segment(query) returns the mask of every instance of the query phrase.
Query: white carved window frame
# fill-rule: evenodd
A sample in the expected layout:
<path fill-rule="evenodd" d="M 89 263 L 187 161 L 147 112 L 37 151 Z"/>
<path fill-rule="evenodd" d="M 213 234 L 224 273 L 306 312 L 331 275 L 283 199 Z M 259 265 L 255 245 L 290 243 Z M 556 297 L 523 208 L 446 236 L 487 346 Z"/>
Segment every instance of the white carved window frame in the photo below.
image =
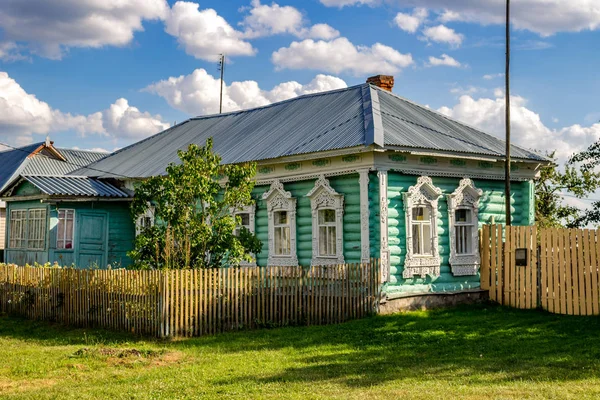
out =
<path fill-rule="evenodd" d="M 452 194 L 447 195 L 449 220 L 450 257 L 449 261 L 453 275 L 460 276 L 476 275 L 480 266 L 480 259 L 478 237 L 478 217 L 479 201 L 483 193 L 481 189 L 477 189 L 471 179 L 465 178 L 460 181 L 459 186 Z M 471 211 L 471 219 L 473 226 L 471 232 L 470 245 L 472 250 L 470 254 L 457 254 L 455 241 L 456 235 L 456 223 L 455 216 L 456 210 L 465 209 Z"/>
<path fill-rule="evenodd" d="M 247 227 L 251 233 L 255 233 L 255 225 L 256 205 L 252 203 L 251 205 L 234 208 L 231 209 L 231 215 L 236 216 L 240 214 L 249 214 L 249 224 Z M 256 266 L 256 259 L 255 254 L 250 253 L 253 259 L 252 262 L 243 261 L 238 265 L 243 266 Z"/>
<path fill-rule="evenodd" d="M 142 233 L 143 229 L 147 227 L 151 227 L 155 225 L 155 206 L 149 206 L 144 213 L 138 216 L 136 220 L 135 226 L 136 230 L 136 237 Z M 149 225 L 145 225 L 148 221 Z"/>
<path fill-rule="evenodd" d="M 285 191 L 283 184 L 279 180 L 275 180 L 268 191 L 262 195 L 262 199 L 266 201 L 267 205 L 268 219 L 268 245 L 269 253 L 267 262 L 268 266 L 298 266 L 298 262 L 296 244 L 296 198 L 292 197 L 290 192 Z M 290 255 L 275 255 L 274 213 L 279 211 L 287 211 L 289 216 L 290 234 Z"/>
<path fill-rule="evenodd" d="M 434 186 L 430 177 L 422 176 L 418 178 L 416 185 L 410 187 L 408 191 L 403 194 L 404 207 L 406 224 L 406 255 L 404 264 L 403 279 L 410 279 L 417 275 L 424 279 L 428 274 L 432 277 L 436 277 L 440 275 L 440 271 L 441 259 L 439 253 L 439 242 L 437 229 L 438 215 L 438 201 L 442 194 L 442 190 Z M 413 248 L 412 227 L 412 212 L 415 207 L 430 206 L 432 251 L 432 255 L 420 255 L 414 254 Z"/>
<path fill-rule="evenodd" d="M 314 187 L 306 196 L 311 200 L 313 241 L 312 242 L 312 258 L 311 265 L 331 265 L 344 264 L 343 245 L 343 226 L 344 204 L 344 196 L 336 192 L 330 185 L 329 181 L 322 175 L 317 180 Z M 336 254 L 333 256 L 321 256 L 319 253 L 319 223 L 318 218 L 320 210 L 335 210 L 336 244 Z"/>

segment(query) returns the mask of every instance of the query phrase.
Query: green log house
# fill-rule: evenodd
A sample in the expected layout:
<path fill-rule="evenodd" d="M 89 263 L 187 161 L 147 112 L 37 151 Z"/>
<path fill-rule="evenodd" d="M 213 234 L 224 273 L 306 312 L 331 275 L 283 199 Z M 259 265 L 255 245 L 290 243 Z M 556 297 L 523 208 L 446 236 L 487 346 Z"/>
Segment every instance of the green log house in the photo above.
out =
<path fill-rule="evenodd" d="M 256 233 L 264 247 L 256 257 L 255 265 L 317 265 L 366 262 L 373 257 L 381 259 L 383 280 L 388 298 L 410 294 L 469 290 L 479 288 L 478 227 L 485 223 L 505 223 L 504 196 L 504 141 L 393 94 L 393 76 L 375 76 L 364 84 L 344 89 L 308 95 L 254 109 L 189 119 L 72 173 L 130 195 L 137 180 L 164 173 L 168 163 L 178 162 L 177 151 L 193 143 L 203 146 L 207 138 L 213 137 L 215 150 L 226 163 L 258 162 L 254 205 L 237 211 L 248 228 Z M 510 202 L 515 226 L 534 224 L 534 181 L 541 166 L 549 162 L 548 158 L 512 145 L 512 190 Z M 125 255 L 135 230 L 133 221 L 127 227 L 123 221 L 128 205 L 124 198 L 96 199 L 77 203 L 106 213 L 106 222 L 101 226 L 105 249 L 117 244 L 119 264 L 128 265 Z M 28 180 L 1 194 L 9 202 L 9 210 L 30 207 L 24 193 Z M 56 200 L 56 210 L 73 209 L 76 217 L 82 212 L 67 198 Z M 139 218 L 138 225 L 152 222 L 152 215 Z M 49 261 L 57 261 L 56 252 L 48 252 Z M 112 262 L 109 255 L 100 262 Z M 111 220 L 120 221 L 111 229 Z M 14 261 L 9 250 L 7 261 Z"/>

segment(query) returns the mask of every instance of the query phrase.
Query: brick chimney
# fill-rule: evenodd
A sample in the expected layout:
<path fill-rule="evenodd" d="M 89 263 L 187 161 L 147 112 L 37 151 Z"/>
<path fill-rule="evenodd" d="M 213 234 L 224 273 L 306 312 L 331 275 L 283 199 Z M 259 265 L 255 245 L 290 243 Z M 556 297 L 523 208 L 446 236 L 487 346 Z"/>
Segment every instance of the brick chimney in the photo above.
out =
<path fill-rule="evenodd" d="M 368 78 L 367 83 L 377 86 L 380 88 L 391 92 L 394 85 L 394 78 L 393 76 L 385 75 L 377 75 Z"/>

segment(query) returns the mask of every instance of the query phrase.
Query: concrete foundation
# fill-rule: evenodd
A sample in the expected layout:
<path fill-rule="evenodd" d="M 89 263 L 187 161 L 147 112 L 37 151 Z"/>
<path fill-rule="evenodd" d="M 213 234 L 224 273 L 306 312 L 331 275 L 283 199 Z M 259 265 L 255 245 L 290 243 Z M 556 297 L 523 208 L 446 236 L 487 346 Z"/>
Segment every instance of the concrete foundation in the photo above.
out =
<path fill-rule="evenodd" d="M 473 304 L 489 300 L 489 291 L 477 289 L 476 290 L 446 293 L 431 293 L 421 294 L 401 295 L 392 297 L 390 296 L 386 301 L 381 303 L 379 309 L 379 314 L 391 314 L 405 311 L 424 310 L 450 307 L 462 304 Z"/>

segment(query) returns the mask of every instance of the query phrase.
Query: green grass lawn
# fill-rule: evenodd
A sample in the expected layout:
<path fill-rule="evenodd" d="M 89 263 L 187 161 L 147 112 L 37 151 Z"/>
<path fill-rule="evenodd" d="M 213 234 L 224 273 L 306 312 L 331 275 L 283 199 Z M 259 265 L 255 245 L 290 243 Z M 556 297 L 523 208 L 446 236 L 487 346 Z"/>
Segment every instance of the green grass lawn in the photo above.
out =
<path fill-rule="evenodd" d="M 553 315 L 536 311 L 520 311 L 489 305 L 381 316 L 335 326 L 315 327 L 295 327 L 223 334 L 217 336 L 170 342 L 136 339 L 129 336 L 96 330 L 74 329 L 0 316 L 0 398 L 73 399 L 104 398 L 165 398 L 328 398 L 443 399 L 600 398 L 600 319 L 593 317 L 573 317 Z"/>

